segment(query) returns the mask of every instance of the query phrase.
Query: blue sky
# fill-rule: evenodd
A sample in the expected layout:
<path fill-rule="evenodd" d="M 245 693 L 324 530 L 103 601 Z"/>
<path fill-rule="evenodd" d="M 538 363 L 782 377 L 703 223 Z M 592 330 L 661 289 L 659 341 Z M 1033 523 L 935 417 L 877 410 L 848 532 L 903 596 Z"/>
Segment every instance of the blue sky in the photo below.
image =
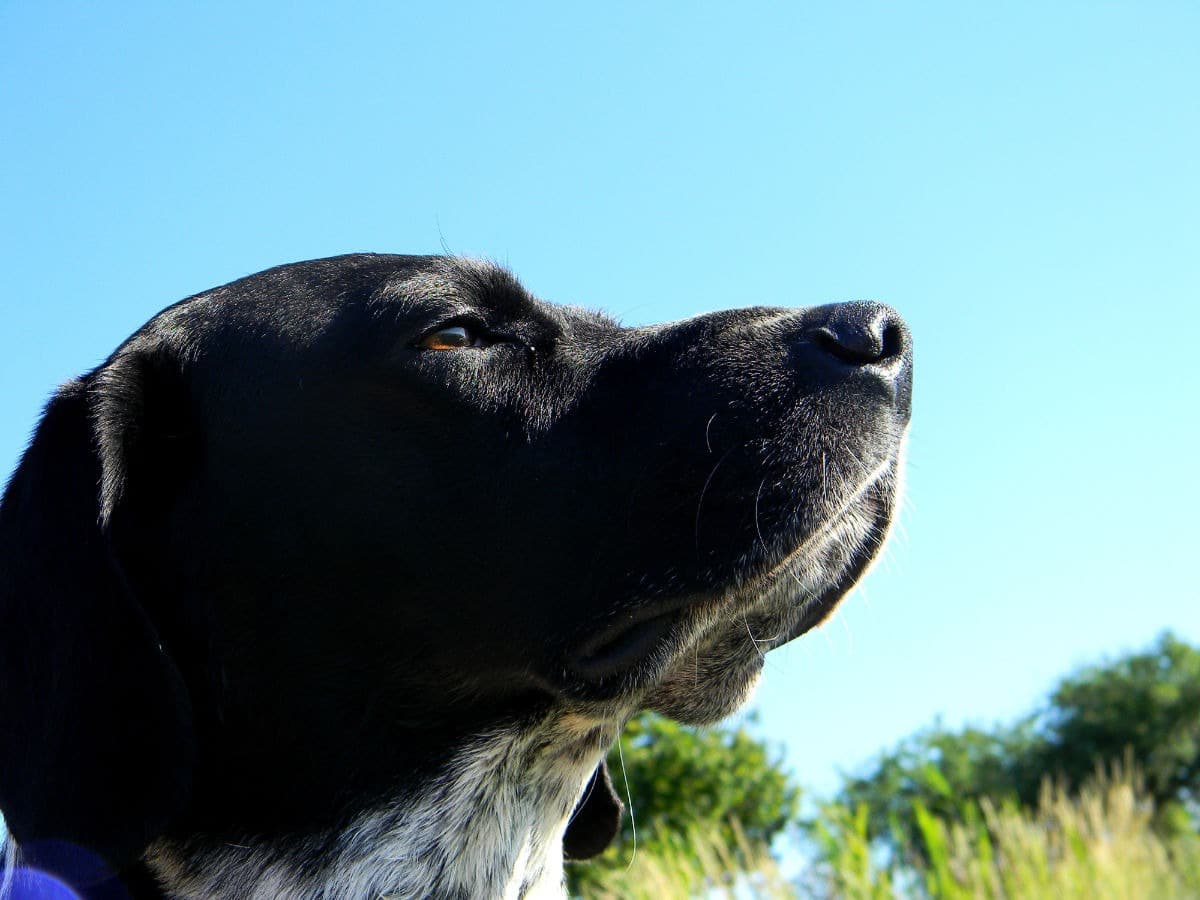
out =
<path fill-rule="evenodd" d="M 826 790 L 882 747 L 932 720 L 990 722 L 1030 710 L 1059 675 L 1098 656 L 1144 645 L 1165 627 L 1200 642 L 1198 425 L 1197 306 L 1200 290 L 1200 6 L 1183 2 L 732 4 L 92 4 L 9 1 L 0 7 L 0 465 L 11 471 L 46 396 L 57 383 L 95 364 L 140 323 L 174 299 L 280 262 L 358 250 L 471 253 L 505 261 L 543 298 L 602 307 L 632 325 L 749 304 L 803 305 L 869 297 L 897 306 L 914 330 L 917 363 L 905 533 L 831 625 L 772 655 L 757 701 L 761 732 L 783 743 L 801 782 Z"/>

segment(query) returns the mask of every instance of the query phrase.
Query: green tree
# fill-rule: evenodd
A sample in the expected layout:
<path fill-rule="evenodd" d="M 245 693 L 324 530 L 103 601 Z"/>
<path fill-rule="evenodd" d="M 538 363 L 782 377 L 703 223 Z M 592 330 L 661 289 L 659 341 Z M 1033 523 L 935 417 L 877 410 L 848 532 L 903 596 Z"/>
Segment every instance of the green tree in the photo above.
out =
<path fill-rule="evenodd" d="M 1174 830 L 1195 825 L 1187 810 L 1200 807 L 1200 650 L 1166 633 L 1149 649 L 1085 668 L 1065 678 L 1053 689 L 1046 709 L 1009 726 L 949 730 L 937 724 L 901 742 L 895 749 L 884 753 L 864 775 L 846 778 L 838 800 L 849 809 L 865 806 L 871 836 L 900 849 L 922 846 L 914 809 L 923 808 L 935 816 L 950 817 L 965 801 L 1013 799 L 1026 809 L 1036 808 L 1042 784 L 1048 777 L 1074 791 L 1096 774 L 1098 768 L 1113 761 L 1127 760 L 1144 775 L 1147 792 L 1157 806 L 1159 827 Z"/>
<path fill-rule="evenodd" d="M 1037 785 L 1043 775 L 1053 775 L 1074 790 L 1095 774 L 1098 762 L 1118 759 L 1128 754 L 1145 779 L 1145 789 L 1158 808 L 1177 819 L 1179 810 L 1200 805 L 1200 650 L 1166 633 L 1148 651 L 1124 657 L 1110 663 L 1088 667 L 1063 680 L 1052 695 L 1043 726 L 1043 738 L 1031 749 L 1020 787 L 1022 799 L 1031 804 L 1036 797 Z"/>
<path fill-rule="evenodd" d="M 985 797 L 1002 798 L 1018 796 L 1017 785 L 1024 780 L 1023 769 L 1036 740 L 1032 718 L 1011 726 L 989 730 L 971 727 L 956 731 L 948 730 L 939 722 L 903 740 L 895 749 L 884 753 L 866 775 L 846 777 L 838 801 L 844 809 L 865 810 L 867 834 L 902 847 L 923 847 L 915 810 L 919 807 L 938 817 L 951 818 L 965 805 Z"/>
<path fill-rule="evenodd" d="M 571 864 L 567 870 L 573 893 L 586 893 L 588 885 L 603 883 L 605 872 L 627 866 L 634 853 L 635 837 L 639 854 L 669 847 L 678 852 L 677 836 L 695 827 L 719 836 L 732 849 L 742 842 L 735 829 L 739 828 L 753 851 L 769 847 L 772 839 L 796 818 L 801 793 L 783 769 L 780 754 L 752 735 L 744 724 L 732 727 L 692 728 L 649 713 L 632 720 L 607 759 L 617 792 L 627 804 L 619 837 L 607 851 L 592 861 Z"/>

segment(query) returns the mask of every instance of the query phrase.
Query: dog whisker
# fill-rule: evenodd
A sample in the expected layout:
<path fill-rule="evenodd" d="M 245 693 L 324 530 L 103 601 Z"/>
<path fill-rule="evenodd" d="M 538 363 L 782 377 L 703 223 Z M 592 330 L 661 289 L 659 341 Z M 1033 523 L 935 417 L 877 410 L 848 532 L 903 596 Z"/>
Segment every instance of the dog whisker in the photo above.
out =
<path fill-rule="evenodd" d="M 822 499 L 826 507 L 828 507 L 828 486 L 827 463 L 827 454 L 823 451 L 821 455 L 821 467 Z"/>
<path fill-rule="evenodd" d="M 760 647 L 758 642 L 753 635 L 750 628 L 744 612 L 743 611 L 742 618 L 744 627 L 753 647 L 763 661 L 765 662 L 766 658 Z"/>
<path fill-rule="evenodd" d="M 833 615 L 840 620 L 841 627 L 849 643 L 850 652 L 853 653 L 854 649 L 854 636 L 849 623 L 849 617 L 838 610 Z"/>
<path fill-rule="evenodd" d="M 766 481 L 765 475 L 759 485 L 755 495 L 754 514 L 754 520 L 757 538 L 760 545 L 765 555 L 769 558 L 770 552 L 762 533 L 759 515 L 759 505 L 761 497 L 761 493 Z"/>
<path fill-rule="evenodd" d="M 623 753 L 622 745 L 619 738 L 616 745 L 622 773 L 622 777 L 625 785 L 626 802 L 629 811 L 632 839 L 632 849 L 627 868 L 631 868 L 636 859 L 638 846 L 635 811 L 628 779 Z"/>
<path fill-rule="evenodd" d="M 694 534 L 696 550 L 699 551 L 699 542 L 700 518 L 705 495 L 717 471 L 732 452 L 732 448 L 721 456 L 710 472 L 702 488 L 697 504 L 694 523 Z"/>

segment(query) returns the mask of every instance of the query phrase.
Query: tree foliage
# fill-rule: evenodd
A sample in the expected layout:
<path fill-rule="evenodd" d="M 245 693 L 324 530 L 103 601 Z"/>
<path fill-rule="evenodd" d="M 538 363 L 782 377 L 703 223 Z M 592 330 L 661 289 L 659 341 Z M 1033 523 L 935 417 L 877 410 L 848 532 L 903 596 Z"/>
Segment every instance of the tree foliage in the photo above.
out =
<path fill-rule="evenodd" d="M 1148 650 L 1080 670 L 1062 680 L 1051 693 L 1046 709 L 1011 725 L 986 729 L 971 727 L 949 731 L 938 722 L 884 753 L 864 775 L 846 778 L 839 800 L 848 808 L 865 807 L 870 834 L 899 848 L 920 846 L 915 809 L 922 808 L 937 816 L 949 816 L 966 801 L 1011 799 L 1027 810 L 1036 807 L 1043 782 L 1049 779 L 1073 791 L 1095 776 L 1097 768 L 1119 759 L 1132 764 L 1145 778 L 1145 790 L 1159 811 L 1158 824 L 1163 828 L 1193 827 L 1186 809 L 1196 810 L 1200 799 L 1200 650 L 1166 633 Z"/>
<path fill-rule="evenodd" d="M 1107 665 L 1089 667 L 1065 679 L 1053 693 L 1042 739 L 1033 750 L 1033 774 L 1040 772 L 1063 778 L 1070 787 L 1077 787 L 1093 775 L 1098 760 L 1114 759 L 1128 752 L 1143 775 L 1149 795 L 1160 808 L 1175 801 L 1194 805 L 1200 798 L 1200 651 L 1167 633 L 1147 652 L 1130 655 Z"/>
<path fill-rule="evenodd" d="M 838 802 L 849 809 L 863 809 L 869 836 L 890 840 L 901 846 L 921 846 L 915 810 L 919 807 L 938 817 L 951 818 L 966 803 L 978 801 L 984 797 L 1002 798 L 1018 796 L 1017 785 L 1024 782 L 1023 768 L 1035 741 L 1031 719 L 1014 726 L 989 730 L 971 727 L 954 732 L 938 723 L 902 741 L 894 750 L 884 753 L 866 775 L 846 778 Z"/>

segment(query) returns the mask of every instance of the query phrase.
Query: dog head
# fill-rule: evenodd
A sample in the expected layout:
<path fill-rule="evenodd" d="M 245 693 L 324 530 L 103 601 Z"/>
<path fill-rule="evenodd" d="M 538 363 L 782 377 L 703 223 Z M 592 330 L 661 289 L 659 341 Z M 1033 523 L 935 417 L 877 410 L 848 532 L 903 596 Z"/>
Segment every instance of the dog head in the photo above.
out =
<path fill-rule="evenodd" d="M 0 513 L 0 805 L 20 841 L 69 840 L 118 861 L 135 857 L 155 835 L 173 827 L 277 833 L 328 821 L 414 772 L 434 770 L 455 740 L 556 707 L 614 721 L 647 707 L 688 723 L 718 720 L 744 701 L 768 652 L 824 619 L 878 552 L 892 518 L 911 388 L 911 346 L 904 323 L 884 306 L 860 303 L 797 310 L 755 307 L 651 327 L 625 329 L 601 314 L 539 302 L 500 268 L 445 258 L 360 255 L 279 267 L 181 302 L 154 317 L 97 369 L 58 391 L 7 490 Z"/>

